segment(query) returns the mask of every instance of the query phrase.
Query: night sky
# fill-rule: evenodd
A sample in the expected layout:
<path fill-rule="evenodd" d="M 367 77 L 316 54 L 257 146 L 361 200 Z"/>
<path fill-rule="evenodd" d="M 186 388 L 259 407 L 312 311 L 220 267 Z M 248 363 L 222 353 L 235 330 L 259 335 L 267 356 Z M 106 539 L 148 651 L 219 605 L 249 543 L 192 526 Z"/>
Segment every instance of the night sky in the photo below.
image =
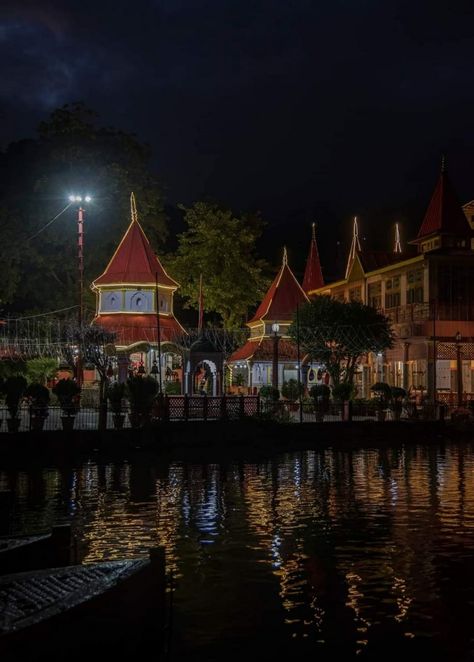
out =
<path fill-rule="evenodd" d="M 286 242 L 300 269 L 310 236 L 310 221 L 318 220 L 323 261 L 328 261 L 337 237 L 347 238 L 354 213 L 361 217 L 361 232 L 371 244 L 386 247 L 395 220 L 417 229 L 436 181 L 442 152 L 447 154 L 449 170 L 462 203 L 474 198 L 474 96 L 473 73 L 474 43 L 474 3 L 470 0 L 393 1 L 389 0 L 294 0 L 232 0 L 114 0 L 77 1 L 3 0 L 0 10 L 1 113 L 0 144 L 33 135 L 37 123 L 59 104 L 81 100 L 99 112 L 103 122 L 135 133 L 154 148 L 154 165 L 165 186 L 168 204 L 212 198 L 238 211 L 259 209 L 268 223 L 266 234 L 269 258 Z"/>

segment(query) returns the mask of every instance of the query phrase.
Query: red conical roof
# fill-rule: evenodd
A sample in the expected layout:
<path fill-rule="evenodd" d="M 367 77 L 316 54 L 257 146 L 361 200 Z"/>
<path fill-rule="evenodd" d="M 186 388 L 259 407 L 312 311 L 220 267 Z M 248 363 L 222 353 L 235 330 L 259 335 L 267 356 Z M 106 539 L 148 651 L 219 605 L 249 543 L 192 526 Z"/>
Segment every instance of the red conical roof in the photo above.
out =
<path fill-rule="evenodd" d="M 279 321 L 277 320 L 287 321 L 291 320 L 296 310 L 297 305 L 308 302 L 308 298 L 296 279 L 287 262 L 286 248 L 284 251 L 283 262 L 278 274 L 274 280 L 249 324 L 259 321 Z"/>
<path fill-rule="evenodd" d="M 302 286 L 304 291 L 308 293 L 324 286 L 324 283 L 318 250 L 315 231 L 315 225 L 313 222 L 312 231 L 312 237 L 309 254 L 307 260 L 303 282 Z"/>
<path fill-rule="evenodd" d="M 117 284 L 132 284 L 136 285 L 155 284 L 155 278 L 158 274 L 158 285 L 178 288 L 178 283 L 169 277 L 158 259 L 155 255 L 147 238 L 137 219 L 136 209 L 134 205 L 134 199 L 132 193 L 132 221 L 107 267 L 103 274 L 94 281 L 93 286 Z"/>
<path fill-rule="evenodd" d="M 417 239 L 420 239 L 435 233 L 441 233 L 459 235 L 464 235 L 469 234 L 469 225 L 458 201 L 456 194 L 449 178 L 443 166 L 436 186 L 418 234 Z"/>

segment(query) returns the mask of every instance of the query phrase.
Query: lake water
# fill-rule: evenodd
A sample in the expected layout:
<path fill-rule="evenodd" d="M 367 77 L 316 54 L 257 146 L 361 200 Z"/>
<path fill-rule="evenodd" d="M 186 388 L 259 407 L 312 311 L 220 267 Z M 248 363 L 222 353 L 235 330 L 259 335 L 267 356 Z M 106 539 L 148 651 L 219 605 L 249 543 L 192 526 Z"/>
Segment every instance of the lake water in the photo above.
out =
<path fill-rule="evenodd" d="M 438 660 L 474 660 L 474 445 L 432 445 L 380 450 L 337 451 L 331 450 L 287 453 L 259 462 L 236 461 L 223 464 L 163 464 L 149 456 L 107 463 L 91 460 L 74 466 L 30 468 L 0 471 L 0 533 L 43 531 L 55 523 L 72 522 L 80 558 L 84 563 L 146 555 L 148 547 L 159 544 L 166 548 L 168 573 L 173 585 L 173 616 L 169 660 L 220 660 L 224 658 L 322 660 L 398 659 L 412 654 Z"/>

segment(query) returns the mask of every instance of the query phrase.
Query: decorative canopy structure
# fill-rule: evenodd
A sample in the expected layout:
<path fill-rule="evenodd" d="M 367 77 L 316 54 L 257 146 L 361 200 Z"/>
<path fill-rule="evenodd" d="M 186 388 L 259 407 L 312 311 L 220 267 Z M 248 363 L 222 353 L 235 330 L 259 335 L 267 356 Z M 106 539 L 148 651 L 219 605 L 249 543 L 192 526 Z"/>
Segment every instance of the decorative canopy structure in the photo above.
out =
<path fill-rule="evenodd" d="M 288 264 L 287 252 L 285 247 L 283 254 L 282 264 L 278 273 L 258 308 L 254 316 L 247 324 L 251 329 L 251 337 L 244 345 L 236 350 L 228 359 L 228 363 L 234 363 L 238 361 L 260 361 L 264 362 L 271 361 L 273 344 L 271 327 L 274 322 L 279 324 L 279 332 L 281 337 L 279 355 L 281 361 L 289 360 L 294 361 L 297 353 L 294 343 L 285 336 L 294 316 L 297 307 L 309 301 L 308 297 L 296 279 Z"/>
<path fill-rule="evenodd" d="M 176 289 L 180 286 L 166 272 L 153 250 L 138 220 L 134 194 L 131 192 L 131 222 L 125 234 L 105 270 L 93 283 L 93 288 L 102 285 L 128 284 L 145 285 L 155 285 L 157 276 L 160 286 Z"/>
<path fill-rule="evenodd" d="M 417 239 L 412 243 L 417 243 L 431 235 L 440 234 L 447 234 L 459 236 L 465 236 L 470 234 L 470 227 L 462 209 L 448 175 L 444 158 L 443 158 L 440 175 L 420 228 L 418 234 Z"/>
<path fill-rule="evenodd" d="M 228 360 L 228 363 L 243 361 L 266 362 L 272 361 L 274 350 L 273 340 L 270 338 L 249 339 L 243 346 L 236 350 Z M 297 349 L 295 343 L 287 339 L 281 339 L 279 345 L 278 356 L 281 361 L 297 361 Z"/>
<path fill-rule="evenodd" d="M 301 305 L 309 300 L 306 294 L 295 277 L 288 264 L 286 247 L 284 249 L 282 265 L 278 273 L 257 310 L 254 316 L 248 323 L 249 326 L 257 322 L 274 321 L 291 321 L 298 305 Z"/>
<path fill-rule="evenodd" d="M 305 271 L 302 287 L 306 294 L 307 294 L 324 286 L 324 282 L 316 239 L 316 227 L 314 222 L 312 225 L 312 237 L 308 256 Z"/>
<path fill-rule="evenodd" d="M 93 282 L 92 288 L 98 296 L 97 314 L 93 322 L 116 334 L 116 346 L 128 349 L 141 343 L 158 344 L 158 337 L 161 342 L 174 342 L 186 332 L 173 315 L 173 294 L 179 286 L 167 273 L 154 253 L 148 240 L 138 220 L 134 194 L 131 193 L 131 223 L 103 274 Z"/>

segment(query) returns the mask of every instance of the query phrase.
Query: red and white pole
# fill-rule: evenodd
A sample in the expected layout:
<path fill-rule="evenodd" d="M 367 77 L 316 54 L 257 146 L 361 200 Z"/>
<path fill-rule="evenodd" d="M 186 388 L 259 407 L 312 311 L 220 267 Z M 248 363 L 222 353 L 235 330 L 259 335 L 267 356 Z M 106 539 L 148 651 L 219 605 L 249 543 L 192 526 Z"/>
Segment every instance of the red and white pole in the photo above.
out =
<path fill-rule="evenodd" d="M 83 287 L 84 279 L 84 209 L 79 206 L 78 213 L 78 265 L 79 287 L 79 303 L 78 320 L 80 339 L 79 350 L 77 360 L 77 382 L 80 387 L 83 383 L 82 345 L 83 310 L 84 286 Z"/>

